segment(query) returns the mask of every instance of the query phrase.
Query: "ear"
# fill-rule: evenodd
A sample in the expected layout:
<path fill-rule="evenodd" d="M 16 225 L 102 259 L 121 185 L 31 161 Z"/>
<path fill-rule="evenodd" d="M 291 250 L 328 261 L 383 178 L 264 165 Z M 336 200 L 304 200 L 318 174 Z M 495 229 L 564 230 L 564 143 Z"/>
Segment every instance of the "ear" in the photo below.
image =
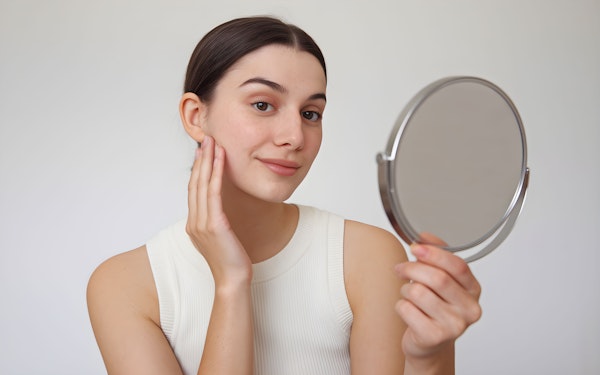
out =
<path fill-rule="evenodd" d="M 204 130 L 204 124 L 207 111 L 207 107 L 197 95 L 191 92 L 185 92 L 182 97 L 179 104 L 179 110 L 182 123 L 186 131 L 190 136 L 193 139 L 197 142 L 201 143 L 205 135 Z"/>

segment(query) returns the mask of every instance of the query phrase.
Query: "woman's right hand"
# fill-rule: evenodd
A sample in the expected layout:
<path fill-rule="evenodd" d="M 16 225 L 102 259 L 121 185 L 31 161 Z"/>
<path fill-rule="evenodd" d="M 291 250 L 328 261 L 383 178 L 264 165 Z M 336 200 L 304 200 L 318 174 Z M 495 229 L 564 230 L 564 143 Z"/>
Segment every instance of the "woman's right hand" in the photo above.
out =
<path fill-rule="evenodd" d="M 217 287 L 230 282 L 236 283 L 243 282 L 249 283 L 252 277 L 252 264 L 245 250 L 234 232 L 226 215 L 223 210 L 221 190 L 225 159 L 225 152 L 223 147 L 219 146 L 212 137 L 206 136 L 201 145 L 197 150 L 188 187 L 188 206 L 189 212 L 187 221 L 186 230 L 195 247 L 205 258 L 212 272 Z"/>

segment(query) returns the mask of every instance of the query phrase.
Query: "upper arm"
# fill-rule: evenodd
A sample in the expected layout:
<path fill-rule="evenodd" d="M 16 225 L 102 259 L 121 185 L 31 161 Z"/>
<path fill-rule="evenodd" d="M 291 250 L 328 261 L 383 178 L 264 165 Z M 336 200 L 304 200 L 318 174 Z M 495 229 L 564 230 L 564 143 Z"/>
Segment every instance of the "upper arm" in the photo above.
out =
<path fill-rule="evenodd" d="M 95 336 L 108 372 L 112 375 L 121 374 L 182 374 L 181 369 L 169 344 L 160 327 L 158 301 L 152 273 L 144 246 L 135 250 L 115 256 L 101 264 L 93 273 L 88 283 L 87 296 L 88 309 Z"/>
<path fill-rule="evenodd" d="M 350 347 L 352 374 L 402 374 L 404 370 L 404 355 L 402 349 L 402 339 L 406 326 L 395 310 L 395 304 L 400 298 L 401 281 L 394 272 L 394 265 L 407 260 L 406 253 L 397 238 L 385 230 L 347 220 L 344 241 L 344 254 L 346 289 L 354 317 L 351 333 Z"/>

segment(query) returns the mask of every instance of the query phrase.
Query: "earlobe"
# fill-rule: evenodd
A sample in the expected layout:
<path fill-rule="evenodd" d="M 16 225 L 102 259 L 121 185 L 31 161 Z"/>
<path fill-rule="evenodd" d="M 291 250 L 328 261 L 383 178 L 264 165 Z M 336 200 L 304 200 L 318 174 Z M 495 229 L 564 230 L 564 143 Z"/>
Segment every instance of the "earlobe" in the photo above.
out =
<path fill-rule="evenodd" d="M 179 106 L 179 110 L 182 123 L 186 131 L 190 136 L 193 139 L 197 142 L 201 143 L 205 135 L 203 123 L 206 113 L 206 104 L 195 94 L 191 92 L 187 92 L 182 95 Z"/>

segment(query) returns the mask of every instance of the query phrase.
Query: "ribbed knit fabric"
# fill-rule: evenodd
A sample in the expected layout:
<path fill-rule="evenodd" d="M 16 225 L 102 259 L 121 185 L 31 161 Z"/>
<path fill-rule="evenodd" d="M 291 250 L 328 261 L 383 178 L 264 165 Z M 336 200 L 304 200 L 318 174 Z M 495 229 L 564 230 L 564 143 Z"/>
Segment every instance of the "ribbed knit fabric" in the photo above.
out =
<path fill-rule="evenodd" d="M 289 243 L 275 256 L 263 262 L 253 265 L 252 295 L 254 322 L 255 375 L 328 374 L 350 374 L 349 335 L 353 317 L 346 295 L 343 273 L 343 248 L 344 220 L 338 216 L 307 206 L 299 206 L 299 223 Z M 185 219 L 162 231 L 147 243 L 147 249 L 159 297 L 161 326 L 185 374 L 196 375 L 199 366 L 214 298 L 214 282 L 207 263 L 191 242 L 185 231 Z"/>

